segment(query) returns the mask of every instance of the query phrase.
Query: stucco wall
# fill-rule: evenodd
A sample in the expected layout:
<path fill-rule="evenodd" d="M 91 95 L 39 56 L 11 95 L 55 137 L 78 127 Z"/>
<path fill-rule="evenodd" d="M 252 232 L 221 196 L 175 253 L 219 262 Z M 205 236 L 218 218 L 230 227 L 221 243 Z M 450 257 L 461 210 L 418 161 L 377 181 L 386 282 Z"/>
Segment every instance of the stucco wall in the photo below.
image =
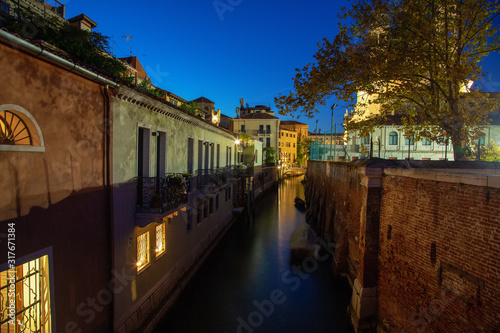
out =
<path fill-rule="evenodd" d="M 67 324 L 88 331 L 107 331 L 110 327 L 108 318 L 109 310 L 106 305 L 90 319 L 77 311 L 78 305 L 86 306 L 87 298 L 95 298 L 99 291 L 105 290 L 111 277 L 107 245 L 109 241 L 105 216 L 106 208 L 103 141 L 104 102 L 99 85 L 21 52 L 0 42 L 0 105 L 15 105 L 6 109 L 21 108 L 30 113 L 38 124 L 44 139 L 44 151 L 0 151 L 0 189 L 2 199 L 0 203 L 0 219 L 2 227 L 0 234 L 6 233 L 7 221 L 16 223 L 16 258 L 30 255 L 46 248 L 51 254 L 49 262 L 53 269 L 53 288 L 51 292 L 55 295 L 54 316 L 57 320 L 57 326 L 52 327 L 53 332 L 63 332 Z M 0 263 L 7 262 L 6 242 L 1 242 Z"/>
<path fill-rule="evenodd" d="M 115 295 L 115 330 L 119 332 L 129 332 L 143 325 L 146 318 L 151 315 L 151 310 L 164 309 L 172 303 L 181 288 L 185 285 L 192 270 L 203 257 L 228 225 L 232 216 L 233 199 L 236 195 L 233 184 L 229 181 L 216 191 L 191 191 L 185 212 L 177 208 L 177 215 L 166 222 L 166 251 L 161 257 L 155 258 L 154 248 L 151 252 L 151 265 L 141 271 L 137 272 L 137 235 L 150 231 L 150 237 L 155 237 L 155 229 L 158 224 L 151 219 L 148 225 L 141 228 L 136 225 L 138 132 L 138 126 L 148 128 L 153 132 L 162 131 L 167 132 L 166 145 L 166 173 L 183 173 L 187 171 L 188 149 L 188 138 L 194 138 L 194 169 L 195 175 L 198 167 L 198 140 L 215 144 L 214 159 L 217 157 L 216 146 L 220 144 L 220 157 L 219 164 L 221 168 L 226 166 L 226 147 L 231 147 L 231 166 L 236 162 L 236 151 L 235 139 L 233 135 L 173 108 L 157 102 L 124 87 L 114 92 L 113 105 L 113 164 L 114 186 L 113 190 L 114 232 L 114 265 L 117 270 L 124 270 L 130 277 L 130 281 L 125 288 Z M 197 215 L 204 212 L 198 210 L 198 203 L 210 202 L 211 197 L 214 205 L 213 212 L 197 224 Z M 151 177 L 156 176 L 156 137 L 152 135 L 149 156 Z M 188 210 L 192 216 L 191 229 L 188 230 Z M 225 197 L 231 187 L 231 197 Z M 219 208 L 214 207 L 218 196 Z"/>

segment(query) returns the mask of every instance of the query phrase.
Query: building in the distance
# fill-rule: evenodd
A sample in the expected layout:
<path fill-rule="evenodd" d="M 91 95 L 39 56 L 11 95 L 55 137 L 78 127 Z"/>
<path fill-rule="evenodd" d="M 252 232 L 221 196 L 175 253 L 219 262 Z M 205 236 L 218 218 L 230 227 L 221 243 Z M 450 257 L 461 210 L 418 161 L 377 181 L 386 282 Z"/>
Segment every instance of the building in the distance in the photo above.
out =
<path fill-rule="evenodd" d="M 278 154 L 278 158 L 281 162 L 281 164 L 285 166 L 291 164 L 295 164 L 297 159 L 298 139 L 298 133 L 284 128 L 280 124 L 279 141 Z"/>
<path fill-rule="evenodd" d="M 238 133 L 242 132 L 254 137 L 257 137 L 263 144 L 263 149 L 270 147 L 274 147 L 277 152 L 278 146 L 278 139 L 280 119 L 276 117 L 265 113 L 251 113 L 239 116 L 233 119 L 233 123 L 232 130 L 234 133 Z"/>
<path fill-rule="evenodd" d="M 308 125 L 297 121 L 281 121 L 280 124 L 280 128 L 295 132 L 297 133 L 297 141 L 304 141 L 308 136 Z"/>

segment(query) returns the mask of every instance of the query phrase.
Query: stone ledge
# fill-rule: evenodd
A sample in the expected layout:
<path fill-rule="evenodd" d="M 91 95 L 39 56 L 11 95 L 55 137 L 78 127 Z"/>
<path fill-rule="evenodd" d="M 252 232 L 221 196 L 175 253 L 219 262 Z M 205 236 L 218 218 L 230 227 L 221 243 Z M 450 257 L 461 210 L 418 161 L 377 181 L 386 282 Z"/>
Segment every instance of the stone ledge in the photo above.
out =
<path fill-rule="evenodd" d="M 443 171 L 429 170 L 418 170 L 398 169 L 394 169 L 385 169 L 383 173 L 387 176 L 397 176 L 422 179 L 450 183 L 457 183 L 478 186 L 485 187 L 500 188 L 500 175 L 495 175 L 471 173 Z"/>

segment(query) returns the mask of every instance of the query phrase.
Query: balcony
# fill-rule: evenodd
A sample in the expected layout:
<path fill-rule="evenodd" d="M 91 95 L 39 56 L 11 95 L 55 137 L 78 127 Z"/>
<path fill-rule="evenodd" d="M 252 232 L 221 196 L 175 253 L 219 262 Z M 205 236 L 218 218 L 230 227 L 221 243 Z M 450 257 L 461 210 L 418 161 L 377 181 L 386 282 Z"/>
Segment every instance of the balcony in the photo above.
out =
<path fill-rule="evenodd" d="M 222 186 L 228 182 L 230 178 L 230 175 L 226 169 L 227 168 L 220 168 L 218 169 L 201 169 L 197 170 L 196 185 L 197 189 L 208 190 L 212 190 Z"/>
<path fill-rule="evenodd" d="M 190 190 L 190 178 L 180 174 L 170 174 L 163 177 L 140 177 L 137 179 L 138 187 L 137 213 L 162 214 L 178 207 L 179 206 L 188 203 L 188 193 Z"/>
<path fill-rule="evenodd" d="M 267 135 L 271 134 L 271 130 L 270 129 L 262 130 L 264 129 L 259 129 L 257 132 L 258 134 L 263 135 Z"/>

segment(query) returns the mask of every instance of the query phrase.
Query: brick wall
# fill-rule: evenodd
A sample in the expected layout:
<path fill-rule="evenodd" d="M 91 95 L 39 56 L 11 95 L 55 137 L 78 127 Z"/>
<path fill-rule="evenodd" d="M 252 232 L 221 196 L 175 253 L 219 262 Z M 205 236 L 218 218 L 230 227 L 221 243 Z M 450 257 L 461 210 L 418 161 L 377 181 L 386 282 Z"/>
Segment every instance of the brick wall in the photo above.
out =
<path fill-rule="evenodd" d="M 335 244 L 334 260 L 332 262 L 332 268 L 335 274 L 348 273 L 353 282 L 359 265 L 359 243 L 360 217 L 366 190 L 360 184 L 361 178 L 356 167 L 345 163 L 325 162 L 317 162 L 309 161 L 307 173 L 306 196 L 310 209 L 309 214 L 309 221 L 318 232 L 320 237 L 330 243 Z"/>
<path fill-rule="evenodd" d="M 500 329 L 500 189 L 496 188 L 445 182 L 398 176 L 386 176 L 383 181 L 383 192 L 381 210 L 379 252 L 378 319 L 391 332 L 435 331 L 446 332 L 493 331 Z"/>
<path fill-rule="evenodd" d="M 373 323 L 378 322 L 378 331 L 399 332 L 500 332 L 500 163 L 428 161 L 391 161 L 374 159 L 349 163 L 309 161 L 306 186 L 309 222 L 314 226 L 323 240 L 334 245 L 333 271 L 337 274 L 347 273 L 353 283 L 353 295 L 350 310 L 356 332 L 370 332 L 375 330 Z M 374 294 L 377 302 L 370 303 Z"/>

